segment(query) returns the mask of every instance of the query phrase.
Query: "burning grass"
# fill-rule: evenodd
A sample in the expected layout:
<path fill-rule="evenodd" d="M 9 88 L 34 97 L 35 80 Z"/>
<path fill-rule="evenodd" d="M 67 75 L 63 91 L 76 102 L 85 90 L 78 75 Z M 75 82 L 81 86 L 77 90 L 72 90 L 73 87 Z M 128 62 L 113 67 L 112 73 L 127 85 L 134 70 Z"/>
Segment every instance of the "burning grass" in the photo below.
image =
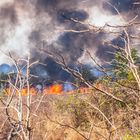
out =
<path fill-rule="evenodd" d="M 106 98 L 108 97 L 100 96 L 98 92 L 94 90 L 88 89 L 88 92 L 90 91 L 90 94 L 81 94 L 80 89 L 75 91 L 75 94 L 62 94 L 58 93 L 54 94 L 42 94 L 38 94 L 38 96 L 32 96 L 31 111 L 31 140 L 65 140 L 63 139 L 70 140 L 84 140 L 90 136 L 90 140 L 118 140 L 120 139 L 125 140 L 126 138 L 134 140 L 139 137 L 140 120 L 140 116 L 136 113 L 129 111 L 124 107 L 122 107 L 118 104 L 113 102 L 113 100 Z M 4 107 L 6 107 L 1 103 L 0 113 L 1 111 L 1 117 L 0 121 L 2 125 L 1 126 L 1 138 L 3 139 L 7 137 L 10 131 L 10 126 L 8 122 Z M 9 107 L 10 112 L 10 116 L 15 120 L 19 119 L 16 113 L 16 111 L 12 108 L 18 104 L 16 104 L 17 96 L 15 96 L 12 101 L 11 105 L 13 105 Z M 96 110 L 89 104 L 92 104 L 96 106 L 105 114 L 112 124 L 116 126 L 116 131 L 112 127 L 97 110 Z M 23 124 L 25 123 L 26 109 L 26 96 L 23 96 Z M 81 92 L 85 92 L 87 89 L 81 88 Z M 3 99 L 5 102 L 9 96 L 5 96 Z M 17 136 L 14 136 L 16 140 L 21 139 Z"/>
<path fill-rule="evenodd" d="M 76 94 L 80 93 L 81 94 L 89 93 L 93 90 L 91 88 L 85 87 L 81 87 L 69 90 L 64 90 L 63 85 L 61 84 L 53 84 L 55 85 L 50 85 L 52 86 L 45 87 L 41 90 L 39 90 L 35 87 L 30 87 L 29 90 L 30 95 L 34 96 L 40 94 L 50 95 L 48 94 L 56 95 L 71 94 L 75 94 L 76 92 Z M 3 89 L 1 93 L 4 95 L 9 96 L 11 96 L 13 94 L 17 96 L 20 94 L 23 96 L 26 96 L 28 92 L 28 87 L 25 87 L 21 89 L 15 89 L 14 87 L 11 87 Z"/>
<path fill-rule="evenodd" d="M 39 90 L 35 87 L 25 87 L 21 88 L 12 86 L 3 90 L 3 94 L 4 94 L 1 98 L 0 111 L 2 115 L 0 120 L 1 124 L 0 136 L 2 139 L 6 139 L 10 132 L 12 127 L 9 121 L 9 116 L 14 124 L 14 128 L 19 122 L 19 110 L 22 110 L 22 118 L 21 123 L 25 132 L 29 129 L 31 134 L 31 140 L 70 140 L 117 140 L 121 139 L 124 140 L 127 138 L 135 139 L 140 136 L 139 129 L 140 131 L 140 116 L 138 112 L 140 105 L 132 91 L 127 89 L 121 88 L 116 85 L 101 82 L 97 81 L 94 86 L 115 96 L 118 97 L 127 103 L 131 109 L 129 108 L 123 103 L 115 100 L 109 96 L 101 94 L 101 91 L 96 89 L 86 87 L 72 88 L 71 90 L 67 90 L 63 84 L 55 84 L 48 86 L 46 86 Z M 25 127 L 27 122 L 26 118 L 29 110 L 30 112 L 30 127 Z M 20 139 L 17 133 L 12 140 L 16 139 L 16 140 Z M 18 132 L 23 136 L 22 129 Z M 28 106 L 26 105 L 30 99 L 30 105 Z M 9 113 L 7 115 L 7 109 Z M 29 99 L 29 95 L 31 95 Z"/>

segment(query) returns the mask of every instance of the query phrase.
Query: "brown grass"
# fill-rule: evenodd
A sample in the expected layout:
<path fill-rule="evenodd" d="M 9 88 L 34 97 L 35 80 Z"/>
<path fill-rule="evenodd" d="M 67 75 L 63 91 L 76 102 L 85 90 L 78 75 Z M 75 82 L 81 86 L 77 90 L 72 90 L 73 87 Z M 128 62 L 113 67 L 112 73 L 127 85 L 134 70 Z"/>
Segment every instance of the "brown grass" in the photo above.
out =
<path fill-rule="evenodd" d="M 111 106 L 104 105 L 101 109 L 104 113 L 109 119 L 112 123 L 118 129 L 114 131 L 113 129 L 101 115 L 99 112 L 90 107 L 85 104 L 81 104 L 81 102 L 78 97 L 72 97 L 72 95 L 63 96 L 59 95 L 52 95 L 50 96 L 45 96 L 37 110 L 36 109 L 39 102 L 39 96 L 34 96 L 32 100 L 33 102 L 31 106 L 31 140 L 84 140 L 85 138 L 79 134 L 83 134 L 88 139 L 92 126 L 92 130 L 90 140 L 118 140 L 123 139 L 124 135 L 127 133 L 133 134 L 133 132 L 138 132 L 140 127 L 140 115 L 133 112 L 133 113 L 123 108 L 118 109 Z M 10 126 L 7 119 L 5 112 L 4 105 L 0 104 L 1 108 L 0 109 L 1 118 L 0 116 L 0 139 L 2 140 L 6 139 L 8 135 L 10 130 Z M 17 119 L 17 113 L 10 108 L 10 115 L 15 119 Z M 12 140 L 19 140 L 18 136 L 14 136 Z M 26 114 L 26 110 L 24 105 L 24 112 L 23 116 L 27 115 Z M 87 93 L 84 97 L 85 98 L 89 99 Z M 79 96 L 83 98 L 84 95 L 77 95 Z M 98 103 L 95 104 L 98 106 Z M 94 100 L 90 100 L 93 102 Z M 79 123 L 78 125 L 75 123 Z M 77 133 L 77 131 L 81 133 Z M 25 100 L 22 101 L 25 102 Z M 22 97 L 25 98 L 27 97 Z"/>

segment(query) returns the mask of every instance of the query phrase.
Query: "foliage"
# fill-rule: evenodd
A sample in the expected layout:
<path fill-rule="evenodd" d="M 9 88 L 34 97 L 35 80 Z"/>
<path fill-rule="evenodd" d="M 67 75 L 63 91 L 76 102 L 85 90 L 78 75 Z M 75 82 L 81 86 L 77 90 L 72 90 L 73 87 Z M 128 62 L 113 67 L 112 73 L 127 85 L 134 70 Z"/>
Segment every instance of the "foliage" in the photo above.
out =
<path fill-rule="evenodd" d="M 134 77 L 130 69 L 129 70 L 128 61 L 125 54 L 123 52 L 119 51 L 115 54 L 115 57 L 111 64 L 112 66 L 112 73 L 113 71 L 112 75 L 117 79 L 126 79 L 130 81 L 134 80 Z M 138 55 L 138 51 L 134 48 L 131 49 L 131 53 L 132 59 L 134 60 L 135 66 L 136 64 L 139 68 L 140 58 Z"/>
<path fill-rule="evenodd" d="M 77 96 L 73 95 L 70 95 L 69 97 L 68 95 L 66 99 L 62 101 L 63 100 L 58 100 L 56 103 L 57 109 L 60 111 L 64 113 L 64 112 L 70 114 L 71 114 L 72 119 L 74 124 L 73 124 L 75 128 L 79 128 L 80 126 L 80 129 L 84 130 L 88 130 L 90 126 L 90 122 L 88 117 L 87 114 L 88 112 L 92 111 L 86 103 L 78 99 Z"/>
<path fill-rule="evenodd" d="M 8 79 L 8 75 L 3 73 L 1 73 L 0 76 L 0 89 L 2 89 L 6 83 Z"/>
<path fill-rule="evenodd" d="M 128 133 L 124 135 L 122 140 L 140 140 L 140 135 L 138 134 L 130 134 Z"/>

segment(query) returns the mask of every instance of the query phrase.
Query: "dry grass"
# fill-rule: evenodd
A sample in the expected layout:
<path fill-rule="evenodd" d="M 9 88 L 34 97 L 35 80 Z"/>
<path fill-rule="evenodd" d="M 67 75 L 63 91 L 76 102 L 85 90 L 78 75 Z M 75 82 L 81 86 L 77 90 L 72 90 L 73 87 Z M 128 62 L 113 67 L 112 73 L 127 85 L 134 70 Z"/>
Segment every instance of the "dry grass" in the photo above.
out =
<path fill-rule="evenodd" d="M 105 103 L 101 108 L 101 109 L 107 117 L 108 117 L 112 124 L 116 126 L 117 130 L 114 130 L 101 115 L 99 112 L 90 107 L 83 103 L 79 98 L 79 96 L 83 98 L 89 99 L 90 95 L 86 94 L 85 96 L 81 95 L 75 96 L 69 95 L 65 96 L 59 95 L 45 96 L 41 102 L 39 106 L 38 105 L 39 101 L 41 97 L 39 96 L 34 96 L 32 99 L 33 102 L 31 106 L 31 140 L 83 140 L 85 139 L 81 134 L 85 136 L 88 140 L 90 134 L 90 140 L 123 140 L 127 134 L 132 135 L 136 134 L 140 136 L 139 134 L 140 126 L 140 115 L 136 113 L 132 112 L 128 112 L 128 110 L 123 108 L 116 108 L 108 106 Z M 1 112 L 0 122 L 1 126 L 0 127 L 0 140 L 6 140 L 10 130 L 10 126 L 7 119 L 4 107 L 1 103 L 0 114 Z M 18 119 L 16 113 L 11 107 L 10 114 L 14 119 Z M 19 140 L 18 136 L 14 136 L 12 140 Z M 24 105 L 24 111 L 23 116 L 27 115 L 26 114 L 26 110 Z M 96 100 L 91 99 L 92 102 Z M 24 98 L 22 102 L 25 102 Z M 98 106 L 98 103 L 95 104 Z M 22 97 L 25 98 L 27 97 Z"/>

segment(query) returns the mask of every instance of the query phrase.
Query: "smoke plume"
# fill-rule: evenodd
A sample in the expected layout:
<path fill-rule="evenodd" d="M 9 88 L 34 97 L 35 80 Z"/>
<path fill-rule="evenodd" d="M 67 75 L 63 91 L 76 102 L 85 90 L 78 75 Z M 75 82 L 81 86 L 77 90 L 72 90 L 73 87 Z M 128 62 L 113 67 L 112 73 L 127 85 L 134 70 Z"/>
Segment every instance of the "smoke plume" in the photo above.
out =
<path fill-rule="evenodd" d="M 134 5 L 134 0 L 79 0 L 30 0 L 1 0 L 0 5 L 0 50 L 1 50 L 0 57 L 0 64 L 7 64 L 12 65 L 11 61 L 5 54 L 11 53 L 16 59 L 25 58 L 30 54 L 31 60 L 33 61 L 38 60 L 45 65 L 38 64 L 34 67 L 32 71 L 36 74 L 41 77 L 50 77 L 54 79 L 62 79 L 65 81 L 70 79 L 70 75 L 61 68 L 61 66 L 56 63 L 54 59 L 49 57 L 48 54 L 42 52 L 41 49 L 52 52 L 55 58 L 55 52 L 59 53 L 63 56 L 65 60 L 67 65 L 73 67 L 77 67 L 78 63 L 91 65 L 95 65 L 87 55 L 85 50 L 89 50 L 91 53 L 98 61 L 101 64 L 106 61 L 110 61 L 114 57 L 112 53 L 108 53 L 118 51 L 107 44 L 102 43 L 105 41 L 109 41 L 115 44 L 116 42 L 122 47 L 123 42 L 118 36 L 113 34 L 109 35 L 108 32 L 101 31 L 99 32 L 91 31 L 93 32 L 71 32 L 71 30 L 79 31 L 83 30 L 87 30 L 89 28 L 89 24 L 101 28 L 108 24 L 113 26 L 125 24 L 128 21 L 135 15 L 139 15 L 139 6 Z M 114 29 L 111 27 L 109 27 L 105 30 L 112 31 L 116 31 L 121 33 L 121 29 Z M 113 6 L 115 6 L 122 15 L 126 17 L 125 19 L 122 19 Z M 79 21 L 74 23 L 73 19 L 76 21 Z M 82 24 L 87 22 L 88 24 Z"/>

